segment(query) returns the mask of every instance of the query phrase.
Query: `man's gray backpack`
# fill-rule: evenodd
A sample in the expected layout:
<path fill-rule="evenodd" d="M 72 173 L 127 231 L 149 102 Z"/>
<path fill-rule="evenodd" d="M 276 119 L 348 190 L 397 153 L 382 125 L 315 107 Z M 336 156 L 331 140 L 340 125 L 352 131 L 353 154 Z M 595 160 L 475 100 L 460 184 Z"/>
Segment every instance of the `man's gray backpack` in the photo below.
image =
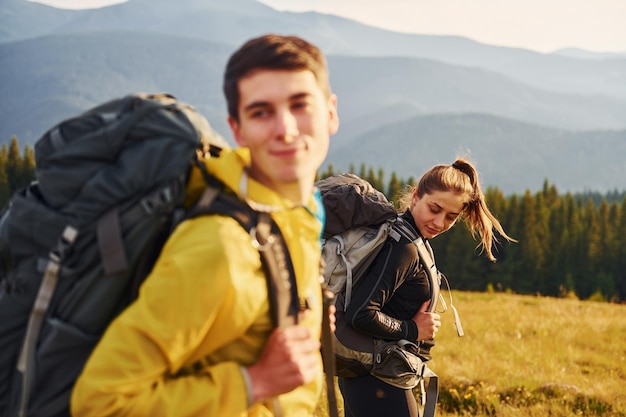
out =
<path fill-rule="evenodd" d="M 434 416 L 438 394 L 438 378 L 428 367 L 426 361 L 418 355 L 415 343 L 406 340 L 388 341 L 375 339 L 352 328 L 344 318 L 344 313 L 351 300 L 352 291 L 388 240 L 406 239 L 414 244 L 429 281 L 431 302 L 429 312 L 441 303 L 446 306 L 439 294 L 443 276 L 437 269 L 430 245 L 404 223 L 391 202 L 368 182 L 353 174 L 338 174 L 321 180 L 316 183 L 321 192 L 327 216 L 324 232 L 323 257 L 325 262 L 324 279 L 327 286 L 336 296 L 336 327 L 334 343 L 336 374 L 342 377 L 355 377 L 366 374 L 370 374 L 394 386 L 405 389 L 412 389 L 419 385 L 422 390 L 421 400 L 424 404 L 424 416 Z M 464 334 L 455 308 L 451 303 L 455 316 L 455 322 L 459 336 Z M 424 391 L 424 378 L 429 378 L 428 393 Z"/>
<path fill-rule="evenodd" d="M 225 143 L 193 108 L 168 95 L 135 94 L 107 102 L 74 118 L 63 121 L 44 134 L 35 145 L 36 181 L 14 195 L 0 216 L 0 417 L 68 416 L 71 390 L 88 357 L 108 325 L 134 298 L 142 281 L 150 271 L 166 239 L 181 220 L 198 215 L 214 213 L 230 215 L 248 230 L 263 223 L 269 235 L 260 238 L 281 246 L 276 250 L 285 252 L 284 243 L 269 215 L 255 212 L 232 195 L 221 192 L 221 184 L 206 173 L 207 188 L 198 202 L 190 208 L 185 207 L 185 189 L 192 164 L 198 163 L 197 154 L 217 156 Z M 268 285 L 283 269 L 277 271 L 271 250 L 259 256 L 268 271 Z M 284 253 L 282 264 L 290 265 L 288 253 Z"/>

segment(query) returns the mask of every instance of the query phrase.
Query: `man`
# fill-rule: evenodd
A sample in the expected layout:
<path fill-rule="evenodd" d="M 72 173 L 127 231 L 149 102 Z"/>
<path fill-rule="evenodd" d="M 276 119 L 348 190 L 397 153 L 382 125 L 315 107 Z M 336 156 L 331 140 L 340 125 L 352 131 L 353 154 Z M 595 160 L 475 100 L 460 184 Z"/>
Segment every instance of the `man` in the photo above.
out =
<path fill-rule="evenodd" d="M 206 161 L 207 170 L 222 181 L 228 189 L 257 210 L 270 212 L 285 240 L 293 263 L 302 312 L 297 325 L 275 329 L 271 318 L 266 281 L 258 251 L 253 245 L 251 236 L 229 216 L 205 215 L 183 222 L 171 236 L 151 274 L 143 284 L 138 299 L 113 322 L 91 356 L 73 391 L 71 406 L 74 416 L 269 416 L 281 413 L 287 416 L 309 416 L 313 414 L 322 388 L 322 372 L 319 341 L 322 316 L 322 296 L 319 279 L 320 246 L 323 206 L 313 184 L 317 171 L 327 154 L 330 136 L 338 129 L 336 98 L 330 89 L 325 58 L 316 47 L 297 37 L 268 35 L 250 40 L 231 56 L 225 71 L 224 88 L 229 113 L 228 121 L 238 147 Z M 200 173 L 194 171 L 189 188 L 191 195 L 201 192 L 203 186 Z M 205 365 L 197 369 L 198 360 Z"/>

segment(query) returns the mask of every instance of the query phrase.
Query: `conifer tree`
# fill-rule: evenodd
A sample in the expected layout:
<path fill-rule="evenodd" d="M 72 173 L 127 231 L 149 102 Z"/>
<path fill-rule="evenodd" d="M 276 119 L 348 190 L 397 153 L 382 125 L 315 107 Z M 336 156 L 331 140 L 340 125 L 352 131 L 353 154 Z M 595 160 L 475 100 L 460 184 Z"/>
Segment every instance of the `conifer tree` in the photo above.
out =
<path fill-rule="evenodd" d="M 587 261 L 587 254 L 586 250 L 587 246 L 584 233 L 585 227 L 583 219 L 582 200 L 573 198 L 575 197 L 568 193 L 565 200 L 567 221 L 566 226 L 567 235 L 563 236 L 564 242 L 563 246 L 567 252 L 564 264 L 567 268 L 569 282 L 567 280 L 568 290 L 573 291 L 580 297 L 580 294 L 576 284 L 584 279 L 585 273 L 585 265 Z"/>
<path fill-rule="evenodd" d="M 376 173 L 372 167 L 368 171 L 367 179 L 373 187 L 382 192 L 385 193 L 384 174 L 383 169 L 379 169 Z"/>
<path fill-rule="evenodd" d="M 358 175 L 359 177 L 363 179 L 367 179 L 368 177 L 368 170 L 365 164 L 366 163 L 362 163 L 360 167 L 360 171 Z"/>
<path fill-rule="evenodd" d="M 539 256 L 536 260 L 536 278 L 535 291 L 545 295 L 549 284 L 546 280 L 546 270 L 549 251 L 550 233 L 549 225 L 550 207 L 548 207 L 544 193 L 539 193 L 536 197 L 536 216 L 537 222 L 535 228 L 535 232 L 537 235 L 537 240 L 540 246 L 539 252 Z"/>
<path fill-rule="evenodd" d="M 8 156 L 8 149 L 6 144 L 2 144 L 2 146 L 0 149 L 0 207 L 3 207 L 9 200 L 11 193 L 6 169 Z"/>
<path fill-rule="evenodd" d="M 519 279 L 517 283 L 516 288 L 523 293 L 532 293 L 538 290 L 537 285 L 537 280 L 541 262 L 543 255 L 543 246 L 540 240 L 540 224 L 541 220 L 538 215 L 536 200 L 528 189 L 521 200 L 521 213 L 522 227 L 519 241 L 521 262 L 519 266 Z"/>
<path fill-rule="evenodd" d="M 34 151 L 32 147 L 27 144 L 24 149 L 24 153 L 22 158 L 21 169 L 21 186 L 25 186 L 35 179 L 35 158 Z"/>
<path fill-rule="evenodd" d="M 387 189 L 387 196 L 390 201 L 396 203 L 402 191 L 401 183 L 397 176 L 395 170 L 391 175 L 391 177 Z"/>
<path fill-rule="evenodd" d="M 13 135 L 9 146 L 6 165 L 6 174 L 10 192 L 12 193 L 18 189 L 22 183 L 22 177 L 23 173 L 22 164 L 22 159 L 17 138 Z"/>
<path fill-rule="evenodd" d="M 617 230 L 619 229 L 620 213 L 620 206 L 616 201 L 610 204 L 608 217 L 608 221 L 607 230 L 608 233 L 606 246 L 607 250 L 606 262 L 613 264 L 616 259 L 619 246 L 619 240 L 617 234 Z"/>
<path fill-rule="evenodd" d="M 510 242 L 500 238 L 496 234 L 496 240 L 494 250 L 497 262 L 483 261 L 484 266 L 487 270 L 486 277 L 486 284 L 491 284 L 497 289 L 509 288 L 511 280 L 512 268 L 512 264 L 508 261 L 512 259 L 510 251 L 514 245 Z M 504 229 L 510 236 L 510 225 L 506 215 L 509 203 L 500 189 L 492 187 L 488 187 L 485 193 L 485 199 L 488 206 L 497 219 L 498 218 Z"/>
<path fill-rule="evenodd" d="M 560 204 L 560 200 L 557 189 L 555 185 L 550 185 L 547 178 L 545 179 L 542 192 L 545 205 L 548 209 L 552 209 Z"/>
<path fill-rule="evenodd" d="M 578 291 L 582 298 L 586 299 L 598 289 L 595 281 L 599 276 L 601 271 L 599 269 L 601 262 L 602 245 L 601 240 L 601 228 L 597 211 L 592 199 L 589 198 L 583 214 L 583 239 L 585 250 L 585 257 L 586 261 L 583 267 L 584 274 L 581 275 L 577 283 Z"/>
<path fill-rule="evenodd" d="M 322 171 L 322 172 L 319 176 L 321 179 L 329 177 L 333 175 L 334 175 L 334 167 L 332 163 L 331 163 L 327 166 L 326 170 Z"/>
<path fill-rule="evenodd" d="M 596 275 L 595 283 L 596 287 L 593 292 L 600 291 L 605 298 L 609 297 L 616 292 L 615 285 L 611 270 L 612 248 L 612 242 L 615 224 L 611 221 L 610 208 L 606 199 L 603 199 L 598 210 L 598 240 L 596 249 L 597 253 L 592 261 L 595 263 L 594 267 Z"/>
<path fill-rule="evenodd" d="M 385 189 L 381 189 L 381 187 L 380 183 L 377 178 L 376 174 L 373 168 L 369 167 L 367 174 L 364 178 L 365 179 L 376 189 L 382 191 Z"/>
<path fill-rule="evenodd" d="M 546 295 L 556 296 L 568 294 L 573 289 L 571 279 L 571 267 L 572 251 L 571 245 L 575 236 L 569 222 L 574 205 L 571 194 L 568 197 L 562 198 L 547 195 L 547 201 L 551 206 L 549 217 L 549 236 L 546 248 L 548 252 L 546 257 L 545 284 L 545 291 Z M 570 280 L 568 283 L 568 276 Z"/>
<path fill-rule="evenodd" d="M 620 206 L 617 224 L 615 231 L 617 251 L 615 258 L 615 263 L 613 271 L 615 278 L 615 288 L 620 301 L 626 301 L 626 197 L 624 197 Z"/>
<path fill-rule="evenodd" d="M 450 279 L 451 286 L 456 289 L 463 290 L 483 291 L 487 283 L 487 277 L 476 273 L 474 264 L 476 256 L 476 245 L 466 225 L 461 221 L 445 233 L 430 241 L 434 251 L 438 268 Z"/>

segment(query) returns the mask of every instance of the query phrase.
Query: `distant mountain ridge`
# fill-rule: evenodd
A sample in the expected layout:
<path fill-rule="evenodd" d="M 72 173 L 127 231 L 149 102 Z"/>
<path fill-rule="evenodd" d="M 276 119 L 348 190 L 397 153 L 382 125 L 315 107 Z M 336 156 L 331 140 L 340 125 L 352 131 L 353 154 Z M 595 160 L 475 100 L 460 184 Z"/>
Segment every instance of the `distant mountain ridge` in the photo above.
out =
<path fill-rule="evenodd" d="M 247 38 L 271 31 L 298 34 L 318 44 L 327 52 L 333 88 L 338 93 L 341 122 L 340 132 L 333 139 L 328 162 L 346 165 L 360 157 L 375 167 L 398 168 L 398 174 L 414 175 L 413 161 L 450 160 L 461 146 L 479 157 L 487 179 L 507 192 L 539 187 L 545 173 L 553 173 L 560 189 L 582 191 L 594 187 L 626 189 L 626 179 L 620 173 L 624 163 L 614 156 L 622 152 L 626 125 L 626 82 L 622 83 L 626 59 L 587 60 L 536 53 L 520 49 L 494 47 L 458 37 L 399 34 L 370 27 L 344 18 L 316 13 L 281 13 L 253 0 L 178 0 L 135 0 L 102 9 L 66 11 L 20 0 L 0 0 L 0 88 L 4 99 L 0 103 L 0 137 L 5 144 L 15 134 L 22 143 L 32 143 L 50 126 L 105 100 L 135 91 L 168 92 L 197 107 L 226 139 L 230 139 L 221 89 L 222 70 L 233 48 Z M 553 162 L 568 158 L 583 167 L 580 156 L 602 168 L 582 173 L 565 167 L 552 172 Z M 405 149 L 401 155 L 394 154 L 395 149 Z M 521 81 L 518 72 L 529 78 Z"/>
<path fill-rule="evenodd" d="M 221 90 L 222 71 L 232 47 L 198 39 L 163 34 L 115 31 L 55 35 L 0 45 L 0 79 L 6 80 L 6 100 L 0 101 L 0 135 L 7 141 L 13 134 L 30 144 L 49 127 L 61 119 L 75 114 L 101 101 L 133 91 L 168 91 L 195 105 L 215 123 L 218 130 L 227 132 L 225 106 Z M 606 97 L 592 96 L 581 100 L 576 96 L 547 92 L 515 82 L 498 74 L 478 69 L 459 67 L 422 59 L 398 57 L 377 58 L 329 56 L 331 82 L 340 99 L 342 126 L 340 137 L 351 140 L 375 127 L 420 114 L 483 112 L 542 125 L 575 130 L 612 129 L 626 129 L 626 102 Z"/>
<path fill-rule="evenodd" d="M 490 115 L 489 114 L 439 114 L 419 116 L 378 128 L 360 136 L 357 141 L 346 143 L 332 142 L 333 149 L 324 165 L 326 169 L 331 163 L 336 171 L 346 171 L 353 165 L 358 171 L 361 163 L 376 169 L 382 168 L 388 179 L 393 171 L 401 178 L 417 177 L 434 163 L 451 164 L 457 156 L 467 156 L 478 166 L 483 184 L 496 186 L 505 192 L 523 194 L 527 189 L 533 191 L 540 189 L 546 179 L 561 191 L 583 192 L 588 191 L 608 192 L 616 189 L 624 190 L 624 157 L 626 153 L 626 130 L 575 132 L 543 127 Z"/>
<path fill-rule="evenodd" d="M 626 58 L 626 51 L 620 52 L 601 52 L 589 51 L 584 49 L 576 48 L 563 48 L 555 51 L 551 52 L 552 55 L 557 55 L 580 59 L 604 60 L 609 59 L 622 59 Z"/>
<path fill-rule="evenodd" d="M 327 54 L 367 56 L 406 56 L 430 59 L 454 65 L 474 67 L 495 71 L 521 82 L 550 91 L 566 93 L 601 94 L 626 100 L 626 58 L 605 60 L 582 60 L 556 54 L 542 54 L 518 48 L 506 48 L 482 44 L 463 37 L 426 35 L 399 33 L 376 28 L 335 16 L 311 12 L 305 13 L 279 12 L 254 0 L 181 0 L 174 2 L 167 0 L 135 0 L 99 9 L 72 11 L 56 9 L 22 0 L 1 0 L 9 5 L 11 12 L 0 15 L 0 27 L 12 27 L 12 35 L 0 36 L 0 41 L 5 42 L 46 34 L 103 30 L 129 30 L 168 33 L 235 45 L 250 37 L 267 32 L 296 33 L 318 44 Z M 57 25 L 33 25 L 43 20 L 46 15 Z"/>
<path fill-rule="evenodd" d="M 153 92 L 168 92 L 197 107 L 209 120 L 218 122 L 216 128 L 222 131 L 227 131 L 221 85 L 222 72 L 228 55 L 233 51 L 230 47 L 205 41 L 167 35 L 130 32 L 96 32 L 83 34 L 58 35 L 0 45 L 0 79 L 6 81 L 6 96 L 12 99 L 0 101 L 0 134 L 4 143 L 14 134 L 23 142 L 32 143 L 50 127 L 65 118 L 73 116 L 100 102 L 136 91 Z"/>

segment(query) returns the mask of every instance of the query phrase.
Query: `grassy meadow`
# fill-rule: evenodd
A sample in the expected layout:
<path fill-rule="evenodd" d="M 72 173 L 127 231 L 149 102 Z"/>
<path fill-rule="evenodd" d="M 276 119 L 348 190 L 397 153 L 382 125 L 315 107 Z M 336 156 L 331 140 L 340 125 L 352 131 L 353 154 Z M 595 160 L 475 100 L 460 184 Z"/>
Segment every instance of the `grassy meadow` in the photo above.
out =
<path fill-rule="evenodd" d="M 438 417 L 463 416 L 532 417 L 599 416 L 626 417 L 626 306 L 599 302 L 515 295 L 502 293 L 469 293 L 452 291 L 453 301 L 459 312 L 465 333 L 465 337 L 459 338 L 456 333 L 452 310 L 442 314 L 442 326 L 438 334 L 430 367 L 439 377 L 440 394 L 437 412 Z M 318 406 L 316 417 L 328 417 L 326 401 L 324 397 Z M 338 399 L 341 407 L 341 395 L 337 388 Z"/>

